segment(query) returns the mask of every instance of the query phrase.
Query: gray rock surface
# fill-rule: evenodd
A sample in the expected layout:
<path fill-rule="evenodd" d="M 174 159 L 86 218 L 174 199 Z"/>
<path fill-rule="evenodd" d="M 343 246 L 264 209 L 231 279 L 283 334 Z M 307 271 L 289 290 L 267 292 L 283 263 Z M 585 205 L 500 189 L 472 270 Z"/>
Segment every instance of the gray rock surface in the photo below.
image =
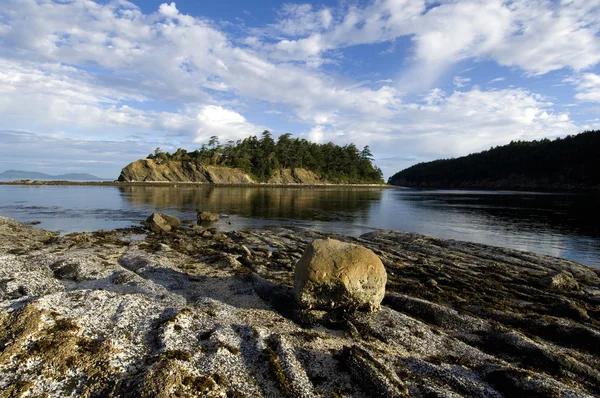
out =
<path fill-rule="evenodd" d="M 566 260 L 512 250 L 396 232 L 379 231 L 356 238 L 332 235 L 299 228 L 280 228 L 257 231 L 237 231 L 200 236 L 194 229 L 184 227 L 166 234 L 146 233 L 141 229 L 79 233 L 60 236 L 0 217 L 0 397 L 42 396 L 51 397 L 292 397 L 296 396 L 347 397 L 397 396 L 426 397 L 592 397 L 600 395 L 600 281 L 595 270 Z M 306 310 L 295 306 L 293 283 L 294 265 L 309 242 L 330 237 L 371 248 L 384 263 L 388 274 L 387 292 L 379 312 Z M 580 286 L 576 291 L 549 290 L 539 285 L 540 278 L 568 271 Z"/>
<path fill-rule="evenodd" d="M 384 295 L 387 278 L 385 267 L 375 253 L 363 246 L 332 239 L 316 240 L 307 246 L 301 258 L 295 266 L 294 281 L 294 289 L 296 300 L 302 307 L 320 309 L 346 308 L 374 310 L 379 308 Z"/>

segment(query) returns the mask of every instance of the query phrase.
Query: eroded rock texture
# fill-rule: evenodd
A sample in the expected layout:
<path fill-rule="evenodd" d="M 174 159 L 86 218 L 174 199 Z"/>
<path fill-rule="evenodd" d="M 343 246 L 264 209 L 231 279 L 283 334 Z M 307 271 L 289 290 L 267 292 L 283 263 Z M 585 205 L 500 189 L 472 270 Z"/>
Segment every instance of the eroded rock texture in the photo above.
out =
<path fill-rule="evenodd" d="M 312 311 L 296 308 L 293 293 L 293 267 L 308 243 L 331 235 L 295 228 L 221 233 L 189 228 L 160 234 L 140 230 L 106 231 L 58 236 L 0 217 L 0 397 L 40 396 L 227 397 L 365 397 L 372 396 L 405 397 L 591 397 L 600 395 L 600 334 L 597 327 L 600 310 L 600 282 L 596 271 L 568 261 L 511 250 L 395 232 L 374 232 L 358 238 L 334 237 L 371 248 L 382 260 L 388 273 L 387 292 L 379 312 Z M 565 290 L 556 289 L 542 280 L 565 272 L 578 283 Z"/>

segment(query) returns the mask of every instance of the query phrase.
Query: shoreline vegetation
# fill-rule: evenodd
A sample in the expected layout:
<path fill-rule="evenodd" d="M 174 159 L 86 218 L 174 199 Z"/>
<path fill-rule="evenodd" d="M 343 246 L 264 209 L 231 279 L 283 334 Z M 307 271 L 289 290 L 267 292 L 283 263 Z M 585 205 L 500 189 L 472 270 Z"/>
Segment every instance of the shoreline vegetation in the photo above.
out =
<path fill-rule="evenodd" d="M 356 238 L 291 226 L 218 233 L 214 223 L 180 224 L 170 216 L 167 232 L 151 232 L 150 226 L 59 235 L 0 216 L 0 388 L 11 396 L 44 395 L 50 398 L 73 396 L 164 396 L 293 397 L 446 396 L 461 397 L 566 396 L 588 397 L 600 395 L 600 271 L 563 259 L 520 251 L 395 231 L 375 231 Z M 311 241 L 330 238 L 361 245 L 375 252 L 387 270 L 386 292 L 379 312 L 301 309 L 294 303 L 294 267 Z"/>
<path fill-rule="evenodd" d="M 546 139 L 537 141 L 514 141 L 507 145 L 495 147 L 485 151 L 458 158 L 437 160 L 418 164 L 396 173 L 387 180 L 390 185 L 418 188 L 449 189 L 535 190 L 554 191 L 600 191 L 600 169 L 598 165 L 598 153 L 600 153 L 600 130 L 583 132 L 579 134 L 553 140 Z"/>

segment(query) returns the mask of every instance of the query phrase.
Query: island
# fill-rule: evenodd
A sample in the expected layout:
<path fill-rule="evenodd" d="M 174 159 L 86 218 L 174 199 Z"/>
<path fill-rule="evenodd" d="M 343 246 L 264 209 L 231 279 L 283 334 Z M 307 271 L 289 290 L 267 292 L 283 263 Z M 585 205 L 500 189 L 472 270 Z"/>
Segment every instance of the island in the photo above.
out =
<path fill-rule="evenodd" d="M 600 191 L 600 167 L 598 167 L 598 155 L 600 151 L 600 131 L 596 130 L 553 140 L 545 139 L 537 141 L 514 141 L 507 145 L 495 147 L 485 151 L 458 158 L 437 160 L 414 165 L 393 175 L 387 182 L 392 185 L 421 188 L 509 189 L 524 190 L 579 190 Z"/>
<path fill-rule="evenodd" d="M 293 139 L 290 134 L 283 134 L 275 141 L 269 131 L 265 131 L 259 140 L 255 135 L 236 142 L 228 141 L 224 146 L 219 143 L 218 137 L 212 137 L 207 145 L 203 144 L 201 148 L 190 152 L 180 147 L 173 155 L 158 148 L 145 159 L 138 160 L 125 167 L 118 178 L 119 182 L 177 182 L 223 184 L 253 184 L 258 183 L 280 185 L 300 184 L 305 185 L 335 184 L 340 185 L 371 184 L 383 184 L 382 171 L 373 164 L 373 155 L 367 145 L 360 152 L 354 144 L 340 146 L 332 143 L 320 144 L 297 138 Z"/>
<path fill-rule="evenodd" d="M 376 231 L 357 237 L 335 235 L 292 226 L 258 230 L 218 231 L 215 217 L 203 212 L 193 224 L 181 223 L 172 216 L 153 214 L 148 220 L 164 220 L 161 228 L 151 223 L 128 229 L 59 235 L 0 217 L 0 396 L 103 397 L 489 397 L 591 397 L 600 395 L 600 271 L 566 260 L 514 250 L 393 231 Z M 332 310 L 300 308 L 294 299 L 293 272 L 306 247 L 316 240 L 331 238 L 362 246 L 377 254 L 388 275 L 381 307 L 375 312 L 346 308 Z"/>

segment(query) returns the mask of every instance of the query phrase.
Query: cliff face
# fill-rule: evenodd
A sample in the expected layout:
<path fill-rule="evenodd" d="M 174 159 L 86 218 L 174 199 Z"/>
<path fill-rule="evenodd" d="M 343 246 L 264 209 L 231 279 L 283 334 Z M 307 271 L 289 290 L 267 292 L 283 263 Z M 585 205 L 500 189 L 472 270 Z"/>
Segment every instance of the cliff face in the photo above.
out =
<path fill-rule="evenodd" d="M 188 182 L 222 184 L 248 184 L 257 183 L 251 177 L 239 169 L 220 166 L 207 166 L 199 165 L 193 162 L 167 161 L 159 163 L 151 159 L 142 159 L 129 164 L 122 170 L 118 180 L 122 182 Z M 271 184 L 304 184 L 311 185 L 323 183 L 315 173 L 302 169 L 281 169 L 267 182 Z"/>
<path fill-rule="evenodd" d="M 314 185 L 323 183 L 317 175 L 311 171 L 303 169 L 297 168 L 295 169 L 280 169 L 269 179 L 268 183 L 275 184 L 301 184 Z"/>

